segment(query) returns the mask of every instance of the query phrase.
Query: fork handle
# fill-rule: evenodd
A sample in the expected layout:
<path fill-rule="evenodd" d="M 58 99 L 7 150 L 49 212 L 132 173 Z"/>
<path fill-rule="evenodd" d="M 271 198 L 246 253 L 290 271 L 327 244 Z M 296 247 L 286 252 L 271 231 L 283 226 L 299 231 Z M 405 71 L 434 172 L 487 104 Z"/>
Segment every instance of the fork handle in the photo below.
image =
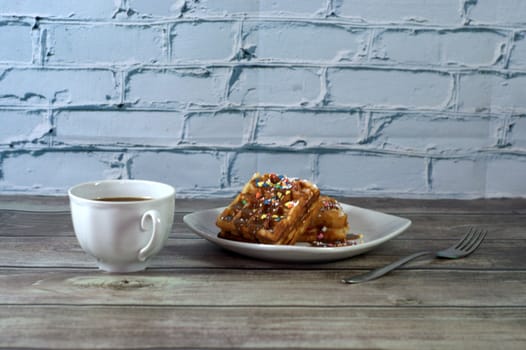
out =
<path fill-rule="evenodd" d="M 369 281 L 380 277 L 388 273 L 397 268 L 402 266 L 415 259 L 422 256 L 427 255 L 434 254 L 429 251 L 423 251 L 410 255 L 392 263 L 383 267 L 379 268 L 363 274 L 354 276 L 350 278 L 341 280 L 343 283 L 354 284 Z"/>

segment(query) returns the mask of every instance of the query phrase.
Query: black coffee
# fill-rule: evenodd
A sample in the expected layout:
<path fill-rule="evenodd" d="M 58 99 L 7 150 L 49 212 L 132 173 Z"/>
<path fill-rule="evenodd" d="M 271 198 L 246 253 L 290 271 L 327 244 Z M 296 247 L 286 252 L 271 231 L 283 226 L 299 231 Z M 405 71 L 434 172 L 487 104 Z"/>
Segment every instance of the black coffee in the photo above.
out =
<path fill-rule="evenodd" d="M 99 197 L 94 199 L 98 201 L 111 202 L 132 202 L 149 200 L 153 199 L 150 197 L 134 197 L 131 196 L 127 197 Z"/>

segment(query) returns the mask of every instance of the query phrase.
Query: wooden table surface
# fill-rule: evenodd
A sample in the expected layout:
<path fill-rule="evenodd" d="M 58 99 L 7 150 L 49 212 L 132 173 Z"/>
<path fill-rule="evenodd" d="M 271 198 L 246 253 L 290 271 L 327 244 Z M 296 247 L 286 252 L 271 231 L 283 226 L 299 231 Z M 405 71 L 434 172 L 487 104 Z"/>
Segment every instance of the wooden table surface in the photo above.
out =
<path fill-rule="evenodd" d="M 228 200 L 177 200 L 175 221 L 170 239 L 164 249 L 153 259 L 151 268 L 141 273 L 127 274 L 110 274 L 99 271 L 91 258 L 81 250 L 73 233 L 67 199 L 62 197 L 7 196 L 0 196 L 0 348 L 12 349 L 21 348 L 138 348 L 143 349 L 186 348 L 212 349 L 225 348 L 294 348 L 327 349 L 353 348 L 412 349 L 526 349 L 526 200 L 515 199 L 462 201 L 458 200 L 421 200 L 346 198 L 343 202 L 406 217 L 413 221 L 412 226 L 401 235 L 366 254 L 341 261 L 319 264 L 294 264 L 260 261 L 227 252 L 193 234 L 182 222 L 183 215 L 196 210 L 226 205 Z M 375 268 L 417 251 L 444 248 L 456 240 L 471 226 L 485 228 L 490 232 L 479 250 L 467 258 L 459 260 L 421 259 L 380 279 L 357 285 L 340 284 L 342 278 Z"/>

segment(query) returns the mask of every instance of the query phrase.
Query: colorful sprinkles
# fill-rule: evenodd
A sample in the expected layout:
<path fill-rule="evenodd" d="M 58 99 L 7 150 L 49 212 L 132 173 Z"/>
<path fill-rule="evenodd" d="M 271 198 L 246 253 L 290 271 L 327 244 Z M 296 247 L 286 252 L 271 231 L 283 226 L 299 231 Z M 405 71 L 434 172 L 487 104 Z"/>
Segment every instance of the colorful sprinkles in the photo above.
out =
<path fill-rule="evenodd" d="M 266 180 L 259 178 L 254 179 L 255 186 L 259 188 L 269 188 L 269 187 L 277 189 L 283 189 L 287 190 L 292 188 L 294 179 L 288 177 L 283 175 L 271 174 Z"/>
<path fill-rule="evenodd" d="M 254 208 L 258 208 L 264 212 L 258 217 L 259 220 L 279 222 L 284 219 L 286 215 L 280 208 L 281 204 L 285 209 L 293 209 L 299 202 L 292 199 L 291 197 L 295 179 L 273 173 L 265 177 L 260 177 L 253 179 L 253 184 L 258 190 L 255 194 L 256 203 L 251 203 L 243 199 L 242 204 L 244 206 L 251 205 L 253 212 L 258 211 Z"/>
<path fill-rule="evenodd" d="M 304 184 L 296 178 L 292 178 L 282 175 L 271 173 L 262 176 L 258 175 L 251 180 L 253 187 L 245 193 L 241 193 L 239 201 L 234 206 L 234 212 L 237 216 L 231 215 L 226 215 L 221 218 L 226 221 L 232 221 L 236 227 L 247 225 L 256 229 L 263 228 L 267 230 L 272 230 L 276 227 L 280 221 L 285 220 L 290 213 L 294 213 L 295 208 L 301 203 L 301 191 Z M 349 234 L 340 241 L 330 242 L 326 242 L 333 239 L 332 232 L 328 232 L 331 228 L 318 226 L 318 232 L 313 241 L 309 243 L 314 247 L 341 247 L 358 245 L 363 242 L 363 234 Z M 337 209 L 340 210 L 341 206 L 337 201 L 329 197 L 321 203 L 321 211 Z"/>

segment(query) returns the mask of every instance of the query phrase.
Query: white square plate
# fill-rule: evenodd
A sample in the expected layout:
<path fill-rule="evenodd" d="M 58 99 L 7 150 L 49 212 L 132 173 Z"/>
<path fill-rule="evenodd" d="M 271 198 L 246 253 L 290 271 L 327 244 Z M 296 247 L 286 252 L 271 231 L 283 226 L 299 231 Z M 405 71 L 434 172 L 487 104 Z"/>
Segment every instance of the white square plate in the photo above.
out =
<path fill-rule="evenodd" d="M 295 245 L 274 245 L 240 242 L 224 239 L 218 237 L 219 229 L 215 224 L 217 216 L 222 212 L 224 208 L 217 208 L 193 212 L 184 216 L 183 220 L 195 233 L 209 241 L 218 245 L 223 248 L 236 253 L 255 258 L 273 261 L 313 263 L 318 262 L 326 262 L 348 258 L 368 251 L 395 237 L 412 225 L 409 219 L 341 203 L 343 209 L 348 216 L 351 234 L 363 234 L 363 243 L 339 247 L 314 247 L 307 243 L 299 243 Z"/>

